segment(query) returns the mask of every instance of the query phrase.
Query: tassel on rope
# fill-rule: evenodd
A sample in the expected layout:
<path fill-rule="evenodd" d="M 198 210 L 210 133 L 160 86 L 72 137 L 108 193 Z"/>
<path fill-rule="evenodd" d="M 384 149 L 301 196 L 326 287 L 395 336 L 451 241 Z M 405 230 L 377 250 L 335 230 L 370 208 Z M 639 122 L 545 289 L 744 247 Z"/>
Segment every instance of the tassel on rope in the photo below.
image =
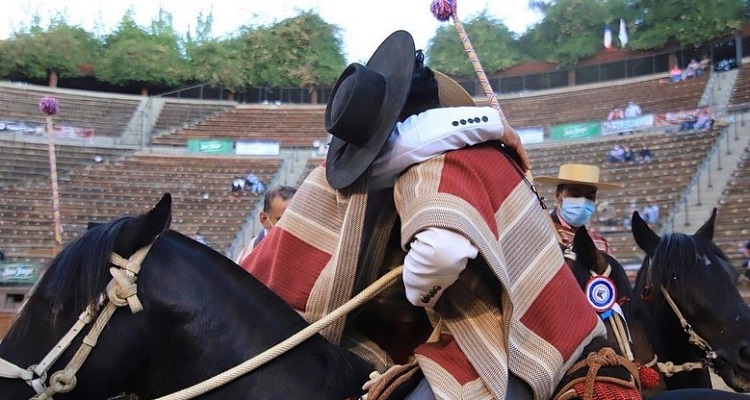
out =
<path fill-rule="evenodd" d="M 491 107 L 498 111 L 500 118 L 504 120 L 505 116 L 501 108 L 489 81 L 478 57 L 471 43 L 470 39 L 457 15 L 457 0 L 433 0 L 430 7 L 433 14 L 439 21 L 446 21 L 452 17 L 453 23 L 470 61 Z"/>
<path fill-rule="evenodd" d="M 434 0 L 430 7 L 432 13 L 439 21 L 444 22 L 449 20 L 456 12 L 454 0 Z"/>
<path fill-rule="evenodd" d="M 644 389 L 652 389 L 656 387 L 660 382 L 660 377 L 658 372 L 652 367 L 636 363 L 638 366 L 638 373 L 640 378 L 641 384 Z"/>

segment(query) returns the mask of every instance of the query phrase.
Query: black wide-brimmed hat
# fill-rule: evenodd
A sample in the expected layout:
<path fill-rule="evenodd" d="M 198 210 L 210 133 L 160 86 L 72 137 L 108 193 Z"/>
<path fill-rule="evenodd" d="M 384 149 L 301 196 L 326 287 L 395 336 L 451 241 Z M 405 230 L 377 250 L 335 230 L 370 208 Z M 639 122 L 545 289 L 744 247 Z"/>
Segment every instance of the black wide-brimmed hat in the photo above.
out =
<path fill-rule="evenodd" d="M 326 159 L 326 177 L 329 184 L 336 189 L 341 189 L 350 185 L 362 176 L 384 146 L 396 123 L 410 91 L 414 68 L 415 46 L 412 36 L 407 31 L 396 31 L 383 41 L 365 65 L 357 63 L 350 64 L 339 77 L 328 101 L 325 113 L 325 128 L 332 136 Z"/>

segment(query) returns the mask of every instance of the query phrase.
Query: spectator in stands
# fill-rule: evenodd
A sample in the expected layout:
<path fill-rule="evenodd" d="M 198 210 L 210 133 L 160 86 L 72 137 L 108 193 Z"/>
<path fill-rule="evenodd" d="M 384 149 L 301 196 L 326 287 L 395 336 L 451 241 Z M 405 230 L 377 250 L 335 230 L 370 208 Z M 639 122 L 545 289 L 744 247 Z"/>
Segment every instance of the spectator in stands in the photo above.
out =
<path fill-rule="evenodd" d="M 659 221 L 659 215 L 660 211 L 659 206 L 655 200 L 648 197 L 646 206 L 640 212 L 641 216 L 645 222 L 652 224 L 657 224 Z"/>
<path fill-rule="evenodd" d="M 243 178 L 239 177 L 235 177 L 233 181 L 232 180 L 231 192 L 234 193 L 241 193 L 244 189 L 245 185 L 245 181 Z"/>
<path fill-rule="evenodd" d="M 634 151 L 630 148 L 632 147 L 625 145 L 627 146 L 623 146 L 623 155 L 624 161 L 631 162 L 635 160 L 635 156 Z"/>
<path fill-rule="evenodd" d="M 285 212 L 288 205 L 296 192 L 296 188 L 289 186 L 276 186 L 265 192 L 262 211 L 258 214 L 258 219 L 263 227 L 260 233 L 253 238 L 244 248 L 236 260 L 238 264 L 265 238 L 271 228 L 273 228 Z"/>
<path fill-rule="evenodd" d="M 639 152 L 639 156 L 644 162 L 649 163 L 652 161 L 653 156 L 650 150 L 646 144 L 643 144 Z"/>
<path fill-rule="evenodd" d="M 93 159 L 93 160 L 95 163 L 99 163 L 103 162 L 103 160 L 102 156 L 98 155 L 95 155 Z"/>
<path fill-rule="evenodd" d="M 638 206 L 636 201 L 632 200 L 624 218 L 623 219 L 623 226 L 627 229 L 631 229 L 632 223 L 632 216 L 635 211 L 638 211 Z"/>
<path fill-rule="evenodd" d="M 610 150 L 608 158 L 610 162 L 624 162 L 625 160 L 625 150 L 621 145 L 617 144 Z"/>
<path fill-rule="evenodd" d="M 691 129 L 698 130 L 711 130 L 713 126 L 714 121 L 706 110 L 700 110 L 696 119 Z"/>
<path fill-rule="evenodd" d="M 603 201 L 605 202 L 600 203 L 597 210 L 597 222 L 603 225 L 610 226 L 616 226 L 617 222 L 616 211 L 614 207 L 612 207 L 608 201 Z"/>
<path fill-rule="evenodd" d="M 265 185 L 254 173 L 250 172 L 246 177 L 247 189 L 256 195 L 264 192 L 266 188 L 265 189 Z"/>
<path fill-rule="evenodd" d="M 642 115 L 642 110 L 640 106 L 636 103 L 634 101 L 630 101 L 625 109 L 624 113 L 624 117 L 627 118 L 634 118 Z"/>
<path fill-rule="evenodd" d="M 681 123 L 679 131 L 681 132 L 684 131 L 689 131 L 693 129 L 697 120 L 697 118 L 695 114 L 690 114 Z"/>
<path fill-rule="evenodd" d="M 670 81 L 673 82 L 680 82 L 683 78 L 683 72 L 677 64 L 675 64 L 672 68 L 669 73 L 670 75 Z"/>
<path fill-rule="evenodd" d="M 694 58 L 693 57 L 685 70 L 685 79 L 689 78 L 698 77 L 702 75 L 703 71 L 701 64 Z"/>
<path fill-rule="evenodd" d="M 3 250 L 1 248 L 0 251 L 0 262 L 4 261 L 6 260 L 6 256 Z"/>
<path fill-rule="evenodd" d="M 607 120 L 609 121 L 623 119 L 624 115 L 623 111 L 621 107 L 617 105 L 614 105 L 608 115 Z"/>
<path fill-rule="evenodd" d="M 711 65 L 711 60 L 707 55 L 703 55 L 702 59 L 700 61 L 701 70 L 704 71 L 710 71 Z"/>
<path fill-rule="evenodd" d="M 567 164 L 559 166 L 558 177 L 539 176 L 535 179 L 536 183 L 557 185 L 555 194 L 556 206 L 550 211 L 550 216 L 562 244 L 570 248 L 577 229 L 590 222 L 596 209 L 596 198 L 598 190 L 607 190 L 621 187 L 617 185 L 599 182 L 600 169 L 596 166 L 580 164 Z M 588 230 L 590 236 L 599 250 L 611 255 L 611 249 L 607 239 L 592 230 Z"/>

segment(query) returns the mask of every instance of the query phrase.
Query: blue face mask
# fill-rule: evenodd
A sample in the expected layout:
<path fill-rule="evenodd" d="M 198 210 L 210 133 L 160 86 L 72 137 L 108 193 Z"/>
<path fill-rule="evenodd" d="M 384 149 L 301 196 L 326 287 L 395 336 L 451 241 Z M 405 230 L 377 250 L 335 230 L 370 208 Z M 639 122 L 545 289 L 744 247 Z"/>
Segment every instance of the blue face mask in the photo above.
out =
<path fill-rule="evenodd" d="M 566 223 L 574 227 L 579 227 L 584 225 L 590 221 L 595 209 L 595 204 L 593 201 L 583 197 L 574 198 L 570 197 L 568 198 L 563 198 L 561 210 L 561 216 Z"/>

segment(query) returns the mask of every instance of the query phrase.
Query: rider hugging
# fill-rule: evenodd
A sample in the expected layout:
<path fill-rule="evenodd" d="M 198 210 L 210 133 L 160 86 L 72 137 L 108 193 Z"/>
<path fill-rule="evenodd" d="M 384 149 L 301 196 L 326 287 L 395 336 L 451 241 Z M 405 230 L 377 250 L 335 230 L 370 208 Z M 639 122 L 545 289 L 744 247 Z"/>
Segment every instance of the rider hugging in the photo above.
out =
<path fill-rule="evenodd" d="M 326 161 L 307 177 L 282 217 L 263 242 L 239 263 L 263 282 L 312 323 L 330 313 L 395 266 L 403 264 L 403 283 L 320 332 L 330 341 L 348 349 L 371 363 L 377 372 L 364 384 L 370 400 L 382 398 L 430 399 L 518 399 L 583 398 L 640 399 L 639 384 L 628 361 L 614 353 L 601 338 L 606 332 L 564 261 L 539 200 L 525 175 L 530 166 L 519 137 L 494 108 L 476 107 L 470 96 L 454 80 L 425 66 L 421 51 L 416 51 L 410 34 L 398 30 L 383 41 L 366 65 L 350 64 L 339 77 L 326 107 L 325 124 L 332 137 Z"/>

